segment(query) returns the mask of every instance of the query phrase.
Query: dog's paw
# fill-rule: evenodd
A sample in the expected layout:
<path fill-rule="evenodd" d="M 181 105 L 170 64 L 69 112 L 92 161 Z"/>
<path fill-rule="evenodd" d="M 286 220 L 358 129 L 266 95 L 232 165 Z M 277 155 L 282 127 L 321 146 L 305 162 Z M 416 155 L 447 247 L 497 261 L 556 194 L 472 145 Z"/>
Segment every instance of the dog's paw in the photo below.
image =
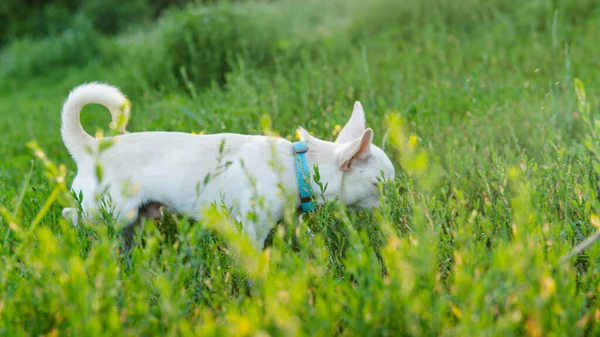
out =
<path fill-rule="evenodd" d="M 307 227 L 306 231 L 307 233 L 307 235 L 311 241 L 312 242 L 314 242 L 315 236 L 315 235 L 310 228 Z"/>
<path fill-rule="evenodd" d="M 71 224 L 76 228 L 80 227 L 79 226 L 78 222 L 78 218 L 76 209 L 72 208 L 64 208 L 62 211 L 62 216 L 67 220 L 71 221 Z"/>

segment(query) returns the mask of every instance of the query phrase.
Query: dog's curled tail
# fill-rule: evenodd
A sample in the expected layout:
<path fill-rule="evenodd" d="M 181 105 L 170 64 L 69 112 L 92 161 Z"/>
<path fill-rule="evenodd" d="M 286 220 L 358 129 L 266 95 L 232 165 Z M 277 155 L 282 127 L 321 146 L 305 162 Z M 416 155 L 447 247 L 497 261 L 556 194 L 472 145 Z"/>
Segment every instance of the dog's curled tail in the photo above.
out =
<path fill-rule="evenodd" d="M 100 104 L 110 111 L 112 118 L 111 128 L 116 128 L 119 132 L 126 133 L 125 128 L 129 117 L 131 104 L 118 88 L 106 84 L 93 82 L 81 85 L 73 89 L 70 93 L 63 106 L 62 113 L 62 117 L 61 136 L 66 147 L 76 162 L 80 159 L 85 156 L 87 146 L 95 142 L 95 138 L 88 134 L 83 128 L 80 121 L 80 113 L 83 107 L 88 104 Z"/>

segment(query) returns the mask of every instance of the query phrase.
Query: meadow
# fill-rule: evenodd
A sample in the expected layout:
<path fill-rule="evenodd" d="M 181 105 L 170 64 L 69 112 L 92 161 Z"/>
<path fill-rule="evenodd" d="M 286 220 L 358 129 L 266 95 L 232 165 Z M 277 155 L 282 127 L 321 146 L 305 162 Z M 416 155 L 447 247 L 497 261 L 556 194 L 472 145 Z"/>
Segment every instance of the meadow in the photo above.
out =
<path fill-rule="evenodd" d="M 68 18 L 68 27 L 46 36 L 2 39 L 0 57 L 0 336 L 50 335 L 95 336 L 113 334 L 128 335 L 347 336 L 600 336 L 600 241 L 573 252 L 574 247 L 600 232 L 600 124 L 598 118 L 600 5 L 595 0 L 549 1 L 542 0 L 280 1 L 212 1 L 179 5 L 115 31 L 103 32 L 85 12 Z M 69 90 L 80 83 L 100 80 L 120 87 L 133 103 L 129 132 L 155 130 L 213 133 L 277 134 L 292 140 L 300 124 L 319 137 L 332 141 L 350 115 L 354 100 L 361 100 L 378 145 L 382 144 L 396 166 L 397 179 L 383 188 L 382 207 L 374 212 L 355 211 L 332 200 L 299 221 L 292 210 L 275 228 L 265 251 L 254 251 L 228 220 L 216 215 L 194 225 L 178 214 L 169 214 L 157 224 L 146 222 L 143 245 L 133 249 L 131 269 L 126 268 L 119 254 L 118 226 L 107 213 L 100 223 L 75 228 L 60 217 L 62 208 L 75 202 L 68 190 L 76 169 L 60 138 L 60 110 Z M 108 131 L 109 113 L 98 107 L 85 107 L 82 119 L 87 132 Z M 114 16 L 121 23 L 129 16 Z"/>

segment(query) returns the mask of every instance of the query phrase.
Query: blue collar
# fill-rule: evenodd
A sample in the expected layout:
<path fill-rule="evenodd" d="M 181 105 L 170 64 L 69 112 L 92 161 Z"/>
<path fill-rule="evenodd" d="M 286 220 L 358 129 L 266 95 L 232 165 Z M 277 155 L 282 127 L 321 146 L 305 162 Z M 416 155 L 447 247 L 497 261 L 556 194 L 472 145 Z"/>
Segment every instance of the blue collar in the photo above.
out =
<path fill-rule="evenodd" d="M 308 163 L 306 157 L 306 153 L 308 149 L 306 141 L 293 142 L 295 155 L 296 169 L 299 187 L 299 191 L 301 203 L 302 212 L 313 212 L 316 206 L 312 200 L 313 194 L 310 185 L 310 173 Z"/>

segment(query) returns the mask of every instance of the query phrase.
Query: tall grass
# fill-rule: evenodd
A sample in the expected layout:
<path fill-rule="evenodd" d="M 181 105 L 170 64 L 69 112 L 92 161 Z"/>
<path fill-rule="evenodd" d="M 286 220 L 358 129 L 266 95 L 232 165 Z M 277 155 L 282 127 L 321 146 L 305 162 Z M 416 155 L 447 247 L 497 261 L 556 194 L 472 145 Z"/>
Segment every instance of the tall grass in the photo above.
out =
<path fill-rule="evenodd" d="M 202 335 L 595 335 L 599 333 L 599 245 L 591 245 L 574 257 L 561 260 L 573 247 L 598 231 L 598 174 L 597 85 L 600 74 L 594 48 L 600 23 L 599 8 L 593 0 L 563 2 L 494 0 L 400 2 L 378 1 L 223 3 L 170 12 L 148 30 L 104 39 L 96 54 L 71 67 L 64 60 L 60 69 L 41 77 L 25 69 L 48 62 L 38 51 L 10 72 L 15 77 L 0 96 L 1 168 L 0 173 L 0 257 L 0 333 L 8 335 L 68 334 L 75 335 L 137 334 Z M 290 215 L 275 228 L 267 250 L 253 252 L 229 221 L 215 212 L 195 226 L 177 215 L 169 215 L 159 225 L 146 224 L 144 245 L 133 250 L 133 267 L 127 270 L 118 253 L 117 226 L 108 213 L 101 223 L 74 229 L 60 218 L 61 207 L 72 202 L 65 184 L 72 179 L 74 166 L 59 139 L 59 112 L 62 99 L 73 85 L 98 79 L 123 87 L 133 103 L 130 130 L 264 133 L 265 125 L 291 139 L 298 124 L 324 138 L 333 140 L 338 126 L 346 122 L 354 99 L 362 101 L 377 144 L 384 144 L 399 173 L 395 182 L 384 188 L 381 209 L 370 213 L 350 211 L 332 201 L 300 222 Z M 102 109 L 87 108 L 82 119 L 89 132 L 105 125 L 109 115 Z M 1 57 L 18 60 L 23 51 L 8 48 Z M 27 47 L 47 50 L 43 41 Z M 40 145 L 24 146 L 32 138 Z"/>

